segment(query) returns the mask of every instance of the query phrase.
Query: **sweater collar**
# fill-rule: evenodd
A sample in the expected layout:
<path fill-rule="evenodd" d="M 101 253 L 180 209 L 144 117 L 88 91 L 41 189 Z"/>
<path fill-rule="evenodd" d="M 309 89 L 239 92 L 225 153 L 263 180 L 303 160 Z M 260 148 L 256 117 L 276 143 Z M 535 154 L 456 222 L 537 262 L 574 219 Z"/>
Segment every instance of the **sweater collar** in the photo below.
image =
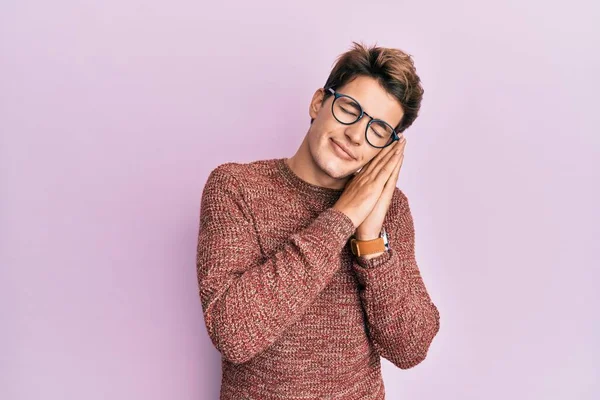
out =
<path fill-rule="evenodd" d="M 336 200 L 340 197 L 344 190 L 345 189 L 336 189 L 324 187 L 312 184 L 300 178 L 289 166 L 286 162 L 287 158 L 280 158 L 276 160 L 277 167 L 285 181 L 293 188 L 306 195 L 325 200 Z"/>

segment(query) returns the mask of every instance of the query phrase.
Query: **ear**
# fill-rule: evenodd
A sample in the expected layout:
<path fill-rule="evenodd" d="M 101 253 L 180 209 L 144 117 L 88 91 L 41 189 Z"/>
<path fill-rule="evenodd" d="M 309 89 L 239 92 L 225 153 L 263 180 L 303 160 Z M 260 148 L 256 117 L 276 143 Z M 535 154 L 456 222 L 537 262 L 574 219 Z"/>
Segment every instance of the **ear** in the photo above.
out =
<path fill-rule="evenodd" d="M 315 91 L 315 92 L 310 103 L 309 108 L 309 114 L 312 119 L 316 118 L 319 111 L 322 108 L 323 104 L 323 100 L 325 92 L 325 88 L 320 88 Z"/>

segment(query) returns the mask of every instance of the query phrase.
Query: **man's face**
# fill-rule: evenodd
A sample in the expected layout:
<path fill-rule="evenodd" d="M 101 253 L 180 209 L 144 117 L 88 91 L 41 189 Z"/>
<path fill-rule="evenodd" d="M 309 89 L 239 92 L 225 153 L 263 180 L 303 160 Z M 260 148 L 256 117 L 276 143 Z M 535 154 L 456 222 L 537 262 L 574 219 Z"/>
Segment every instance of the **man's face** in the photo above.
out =
<path fill-rule="evenodd" d="M 331 111 L 331 106 L 334 99 L 333 94 L 323 103 L 324 89 L 320 88 L 315 92 L 309 108 L 309 114 L 314 120 L 309 129 L 308 136 L 308 147 L 315 162 L 321 170 L 333 178 L 340 179 L 347 177 L 353 174 L 379 153 L 382 149 L 371 146 L 366 140 L 365 135 L 366 127 L 370 119 L 366 114 L 356 123 L 349 125 L 342 124 L 335 119 Z M 393 127 L 397 126 L 403 115 L 403 111 L 399 102 L 384 90 L 376 80 L 370 77 L 359 76 L 344 86 L 336 89 L 339 93 L 349 95 L 358 101 L 365 112 L 377 119 L 382 119 Z M 335 143 L 347 148 L 354 158 L 350 159 L 341 152 Z"/>

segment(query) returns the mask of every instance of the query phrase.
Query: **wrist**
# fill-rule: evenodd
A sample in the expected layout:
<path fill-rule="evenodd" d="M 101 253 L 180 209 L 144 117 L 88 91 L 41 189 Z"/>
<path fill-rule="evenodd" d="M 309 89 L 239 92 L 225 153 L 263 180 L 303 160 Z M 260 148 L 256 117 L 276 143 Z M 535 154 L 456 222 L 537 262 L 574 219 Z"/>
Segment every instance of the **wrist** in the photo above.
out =
<path fill-rule="evenodd" d="M 332 208 L 346 215 L 352 222 L 355 228 L 356 229 L 359 225 L 359 223 L 357 222 L 355 217 L 349 212 L 343 208 L 336 205 L 332 206 Z"/>
<path fill-rule="evenodd" d="M 361 232 L 357 232 L 350 238 L 350 251 L 356 256 L 361 257 L 365 257 L 366 260 L 380 256 L 388 252 L 389 246 L 387 234 L 384 227 L 378 234 L 373 235 L 369 233 Z"/>
<path fill-rule="evenodd" d="M 354 236 L 355 236 L 356 239 L 359 240 L 363 241 L 376 239 L 380 237 L 380 232 L 370 233 L 359 232 L 357 231 Z"/>

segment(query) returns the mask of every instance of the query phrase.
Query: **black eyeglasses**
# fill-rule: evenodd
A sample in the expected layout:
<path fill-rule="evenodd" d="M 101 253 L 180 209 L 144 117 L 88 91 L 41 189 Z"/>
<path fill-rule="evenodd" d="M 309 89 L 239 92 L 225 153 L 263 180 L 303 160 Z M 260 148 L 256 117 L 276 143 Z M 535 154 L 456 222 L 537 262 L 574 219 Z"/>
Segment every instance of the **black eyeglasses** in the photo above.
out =
<path fill-rule="evenodd" d="M 337 121 L 345 125 L 350 125 L 359 121 L 365 115 L 369 116 L 370 120 L 366 127 L 365 136 L 368 143 L 372 146 L 378 148 L 384 148 L 396 141 L 400 139 L 399 135 L 391 125 L 380 119 L 375 119 L 363 110 L 358 101 L 348 95 L 337 92 L 331 88 L 326 89 L 335 96 L 332 104 L 332 114 Z"/>

